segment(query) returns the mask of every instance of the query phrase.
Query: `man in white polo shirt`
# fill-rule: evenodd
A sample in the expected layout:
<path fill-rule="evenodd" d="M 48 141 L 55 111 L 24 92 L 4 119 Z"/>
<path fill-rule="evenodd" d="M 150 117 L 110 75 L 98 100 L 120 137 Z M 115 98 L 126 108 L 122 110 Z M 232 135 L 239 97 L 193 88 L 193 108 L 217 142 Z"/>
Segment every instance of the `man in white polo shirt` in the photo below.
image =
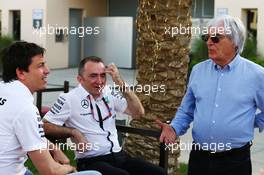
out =
<path fill-rule="evenodd" d="M 60 138 L 71 137 L 79 150 L 75 152 L 77 160 L 77 170 L 83 170 L 96 169 L 104 175 L 154 175 L 161 175 L 165 174 L 163 169 L 143 160 L 136 158 L 132 158 L 123 151 L 118 142 L 117 130 L 115 126 L 116 112 L 125 113 L 134 117 L 141 117 L 144 113 L 144 109 L 140 101 L 134 92 L 130 91 L 122 79 L 116 66 L 112 63 L 106 68 L 103 62 L 100 58 L 92 56 L 85 58 L 80 62 L 78 76 L 79 86 L 72 90 L 66 94 L 61 94 L 53 106 L 44 118 L 44 127 L 46 134 Z M 122 89 L 122 94 L 110 89 L 106 84 L 106 72 L 110 75 L 114 83 Z M 62 126 L 65 123 L 66 127 Z"/>
<path fill-rule="evenodd" d="M 53 150 L 51 155 L 47 147 L 47 141 L 44 135 L 43 125 L 37 108 L 33 103 L 33 93 L 38 90 L 45 88 L 47 83 L 47 76 L 49 73 L 45 58 L 43 57 L 44 49 L 34 43 L 22 42 L 17 42 L 5 49 L 2 55 L 3 63 L 3 82 L 0 83 L 0 166 L 1 174 L 8 175 L 30 175 L 31 173 L 24 166 L 28 154 L 33 163 L 41 174 L 46 175 L 63 175 L 75 171 L 75 168 L 69 165 L 69 161 L 65 155 L 59 150 Z"/>

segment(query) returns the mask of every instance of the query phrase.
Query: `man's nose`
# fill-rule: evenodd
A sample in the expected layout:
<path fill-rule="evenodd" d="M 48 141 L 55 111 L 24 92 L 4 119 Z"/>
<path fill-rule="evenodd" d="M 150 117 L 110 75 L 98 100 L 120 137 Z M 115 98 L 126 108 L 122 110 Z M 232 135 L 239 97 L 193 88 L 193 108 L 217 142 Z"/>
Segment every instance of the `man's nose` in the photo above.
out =
<path fill-rule="evenodd" d="M 49 74 L 50 72 L 50 71 L 47 65 L 45 65 L 45 69 L 44 72 L 45 74 Z"/>
<path fill-rule="evenodd" d="M 97 79 L 97 83 L 100 84 L 104 81 L 103 80 L 102 77 L 98 76 Z"/>
<path fill-rule="evenodd" d="M 211 40 L 211 36 L 206 43 L 207 43 L 207 46 L 210 46 L 214 44 L 215 43 Z"/>

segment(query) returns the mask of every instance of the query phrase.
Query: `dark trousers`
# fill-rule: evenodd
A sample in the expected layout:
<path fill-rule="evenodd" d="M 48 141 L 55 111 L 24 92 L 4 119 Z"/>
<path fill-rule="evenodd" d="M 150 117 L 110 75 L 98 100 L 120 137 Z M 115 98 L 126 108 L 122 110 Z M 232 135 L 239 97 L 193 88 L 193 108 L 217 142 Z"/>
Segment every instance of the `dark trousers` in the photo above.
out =
<path fill-rule="evenodd" d="M 216 153 L 212 153 L 208 151 L 198 150 L 192 149 L 191 153 L 190 154 L 188 170 L 188 175 L 251 175 L 252 173 L 251 161 L 250 156 L 250 149 L 251 143 L 249 143 L 244 146 L 240 148 L 230 149 L 232 150 Z"/>
<path fill-rule="evenodd" d="M 123 151 L 120 152 L 107 155 L 89 158 L 77 159 L 77 169 L 78 171 L 89 170 L 95 170 L 99 171 L 103 175 L 166 175 L 164 169 L 160 167 L 143 160 L 138 158 L 133 158 Z"/>

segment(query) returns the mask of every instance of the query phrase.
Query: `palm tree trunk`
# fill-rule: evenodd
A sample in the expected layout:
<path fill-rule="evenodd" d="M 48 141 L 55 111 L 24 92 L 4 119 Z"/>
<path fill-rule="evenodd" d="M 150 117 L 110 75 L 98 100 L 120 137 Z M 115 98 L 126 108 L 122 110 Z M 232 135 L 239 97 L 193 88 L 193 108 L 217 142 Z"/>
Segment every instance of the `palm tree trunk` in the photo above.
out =
<path fill-rule="evenodd" d="M 174 116 L 178 106 L 179 106 L 186 89 L 186 84 L 189 59 L 189 45 L 191 37 L 191 33 L 183 30 L 185 28 L 191 27 L 191 6 L 192 0 L 139 0 L 139 3 L 137 19 L 137 60 L 138 74 L 137 76 L 138 86 L 145 88 L 145 91 L 137 93 L 143 104 L 146 113 L 144 117 L 138 120 L 132 120 L 131 124 L 133 127 L 146 128 L 157 128 L 155 121 L 157 118 L 163 121 L 171 120 Z M 159 150 L 159 143 L 156 139 L 133 135 L 129 135 L 129 137 L 125 139 L 125 144 L 124 148 L 131 154 L 135 156 L 140 156 L 154 163 L 158 164 Z M 179 150 L 169 155 L 169 174 L 175 174 L 178 168 L 178 164 L 177 159 L 179 155 Z M 149 94 L 149 86 L 152 86 L 152 90 Z M 176 26 L 179 29 L 177 34 Z M 182 32 L 179 31 L 180 27 L 182 28 Z"/>

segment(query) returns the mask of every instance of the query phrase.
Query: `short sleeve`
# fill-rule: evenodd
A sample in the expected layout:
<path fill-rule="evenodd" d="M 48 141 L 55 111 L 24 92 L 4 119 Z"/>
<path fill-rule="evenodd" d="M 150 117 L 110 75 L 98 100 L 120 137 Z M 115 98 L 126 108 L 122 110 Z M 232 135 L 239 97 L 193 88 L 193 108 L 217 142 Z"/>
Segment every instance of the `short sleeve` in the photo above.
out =
<path fill-rule="evenodd" d="M 67 97 L 65 93 L 62 93 L 58 98 L 54 104 L 46 114 L 44 117 L 44 119 L 54 124 L 62 126 L 65 122 L 70 116 L 70 103 L 68 99 L 67 101 Z"/>
<path fill-rule="evenodd" d="M 32 104 L 33 105 L 27 107 L 19 114 L 14 123 L 14 127 L 15 133 L 20 143 L 23 150 L 27 152 L 36 150 L 45 149 L 47 148 L 47 140 L 44 133 L 43 124 L 37 108 Z"/>
<path fill-rule="evenodd" d="M 124 113 L 127 108 L 127 102 L 122 93 L 114 89 L 110 90 L 110 95 L 109 95 L 112 100 L 114 104 L 114 107 L 115 111 L 122 113 Z"/>

